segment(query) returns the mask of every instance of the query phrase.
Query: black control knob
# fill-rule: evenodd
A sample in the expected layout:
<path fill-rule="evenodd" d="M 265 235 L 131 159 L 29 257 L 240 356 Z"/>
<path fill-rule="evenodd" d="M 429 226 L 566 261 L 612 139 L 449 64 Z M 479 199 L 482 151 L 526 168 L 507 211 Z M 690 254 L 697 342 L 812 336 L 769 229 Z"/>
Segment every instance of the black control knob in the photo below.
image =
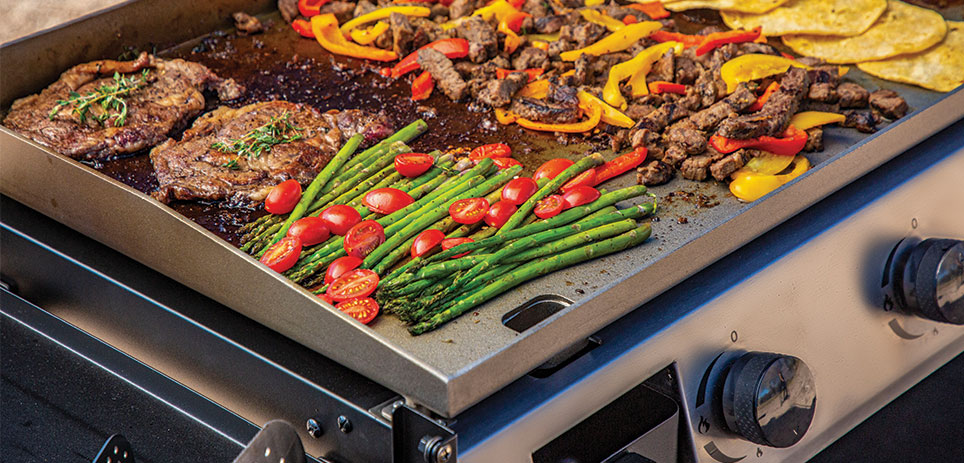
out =
<path fill-rule="evenodd" d="M 960 325 L 964 323 L 964 241 L 949 239 L 926 239 L 897 257 L 891 273 L 892 291 L 895 304 L 902 311 L 940 322 Z"/>
<path fill-rule="evenodd" d="M 812 374 L 806 364 L 798 358 L 774 353 L 748 352 L 731 364 L 725 378 L 722 400 L 722 410 L 726 425 L 729 429 L 756 444 L 780 448 L 790 447 L 799 441 L 809 428 L 814 415 L 816 400 L 815 386 Z"/>

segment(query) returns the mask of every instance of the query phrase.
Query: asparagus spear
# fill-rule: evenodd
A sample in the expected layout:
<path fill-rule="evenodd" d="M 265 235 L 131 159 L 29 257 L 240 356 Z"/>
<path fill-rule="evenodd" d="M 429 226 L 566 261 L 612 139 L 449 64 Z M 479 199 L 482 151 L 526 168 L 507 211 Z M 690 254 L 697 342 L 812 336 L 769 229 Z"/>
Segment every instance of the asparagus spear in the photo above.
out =
<path fill-rule="evenodd" d="M 417 137 L 426 131 L 428 127 L 427 123 L 422 119 L 418 119 L 385 139 L 379 142 L 360 153 L 346 163 L 342 172 L 334 178 L 340 182 L 350 176 L 349 171 L 353 169 L 356 165 L 365 165 L 372 159 L 384 153 L 393 143 L 398 142 L 406 143 Z M 322 195 L 330 192 L 332 188 L 326 188 L 322 190 Z"/>

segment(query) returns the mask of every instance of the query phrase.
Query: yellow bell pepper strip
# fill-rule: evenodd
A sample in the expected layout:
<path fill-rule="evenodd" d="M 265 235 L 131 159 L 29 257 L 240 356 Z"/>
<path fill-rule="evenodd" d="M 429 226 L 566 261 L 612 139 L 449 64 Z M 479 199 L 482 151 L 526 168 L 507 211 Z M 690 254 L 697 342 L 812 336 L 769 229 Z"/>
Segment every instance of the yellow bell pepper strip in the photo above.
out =
<path fill-rule="evenodd" d="M 830 112 L 810 111 L 805 111 L 795 114 L 790 120 L 790 124 L 795 127 L 801 130 L 806 130 L 817 126 L 842 122 L 846 119 L 844 115 Z"/>
<path fill-rule="evenodd" d="M 368 45 L 372 43 L 382 34 L 389 29 L 389 25 L 382 21 L 378 21 L 375 25 L 364 29 L 353 29 L 350 31 L 350 35 L 353 41 L 362 45 Z"/>
<path fill-rule="evenodd" d="M 430 8 L 415 6 L 393 6 L 378 9 L 354 18 L 343 24 L 340 28 L 345 37 L 349 35 L 351 30 L 363 24 L 379 20 L 386 19 L 393 13 L 399 13 L 406 16 L 427 17 L 431 14 Z"/>
<path fill-rule="evenodd" d="M 316 39 L 322 47 L 334 54 L 364 59 L 369 59 L 379 61 L 394 61 L 399 57 L 393 51 L 359 45 L 348 41 L 339 30 L 337 20 L 333 14 L 322 14 L 311 17 L 311 27 Z"/>
<path fill-rule="evenodd" d="M 785 170 L 792 163 L 795 158 L 790 156 L 784 156 L 773 154 L 762 150 L 760 154 L 754 157 L 747 162 L 743 169 L 751 171 L 754 173 L 768 175 L 775 175 Z"/>
<path fill-rule="evenodd" d="M 472 12 L 472 16 L 481 16 L 483 20 L 490 21 L 493 17 L 500 22 L 504 20 L 511 14 L 520 12 L 519 10 L 510 3 L 504 0 L 497 0 Z"/>
<path fill-rule="evenodd" d="M 810 168 L 810 164 L 807 158 L 803 156 L 796 156 L 793 161 L 795 165 L 792 171 L 784 175 L 772 175 L 758 174 L 751 171 L 742 169 L 732 175 L 733 180 L 730 183 L 729 188 L 732 194 L 742 201 L 751 202 L 760 198 L 773 191 L 803 174 Z"/>
<path fill-rule="evenodd" d="M 545 51 L 548 51 L 549 46 L 548 42 L 540 41 L 530 41 L 530 45 L 535 48 Z"/>
<path fill-rule="evenodd" d="M 595 6 L 602 4 L 606 0 L 585 0 L 584 3 L 586 7 L 590 7 Z"/>
<path fill-rule="evenodd" d="M 665 42 L 640 51 L 636 56 L 629 60 L 615 65 L 610 69 L 607 81 L 603 88 L 602 99 L 607 103 L 617 108 L 624 110 L 628 105 L 619 88 L 620 82 L 640 74 L 642 84 L 633 88 L 634 96 L 638 86 L 643 91 L 642 95 L 647 94 L 645 77 L 653 63 L 657 61 L 665 52 L 680 45 L 676 42 Z"/>
<path fill-rule="evenodd" d="M 779 155 L 788 156 L 793 156 L 799 153 L 803 149 L 807 142 L 808 136 L 806 132 L 791 125 L 782 133 L 780 138 L 769 136 L 763 136 L 747 139 L 732 139 L 716 135 L 712 135 L 708 144 L 721 153 L 730 153 L 742 148 L 755 148 Z"/>
<path fill-rule="evenodd" d="M 508 54 L 512 54 L 522 43 L 524 39 L 511 29 L 506 20 L 502 20 L 498 26 L 497 31 L 506 35 L 504 42 L 504 51 Z"/>
<path fill-rule="evenodd" d="M 543 99 L 548 96 L 549 84 L 549 80 L 536 80 L 529 83 L 517 92 L 517 96 L 539 99 Z"/>
<path fill-rule="evenodd" d="M 751 30 L 735 30 L 720 32 L 715 32 L 707 35 L 701 44 L 695 49 L 695 56 L 701 56 L 722 45 L 732 43 L 738 43 L 751 42 L 760 38 L 762 29 L 760 26 Z"/>
<path fill-rule="evenodd" d="M 627 26 L 622 22 L 597 10 L 587 9 L 579 10 L 580 15 L 587 21 L 607 28 L 611 32 L 615 32 Z"/>
<path fill-rule="evenodd" d="M 811 67 L 790 59 L 779 56 L 760 54 L 746 54 L 730 60 L 723 64 L 720 69 L 721 77 L 727 86 L 727 93 L 732 93 L 737 87 L 739 83 L 747 82 L 786 72 L 791 66 L 800 67 L 810 70 Z"/>
<path fill-rule="evenodd" d="M 597 56 L 622 51 L 632 46 L 639 40 L 648 36 L 663 26 L 661 23 L 653 21 L 646 21 L 629 25 L 611 34 L 588 46 L 580 49 L 564 52 L 560 54 L 560 58 L 564 61 L 574 61 L 580 57 L 583 53 Z"/>
<path fill-rule="evenodd" d="M 587 120 L 571 123 L 546 123 L 531 121 L 521 117 L 516 120 L 517 124 L 527 129 L 552 132 L 579 133 L 590 131 L 598 125 L 601 120 L 603 110 L 601 106 L 579 94 L 579 107 L 589 116 Z"/>
<path fill-rule="evenodd" d="M 624 6 L 644 13 L 652 19 L 664 19 L 670 17 L 670 12 L 663 7 L 662 3 L 658 1 L 653 2 L 637 3 L 635 2 Z"/>
<path fill-rule="evenodd" d="M 548 34 L 526 34 L 525 36 L 528 40 L 533 41 L 553 42 L 559 40 L 560 36 L 559 32 Z"/>
<path fill-rule="evenodd" d="M 609 105 L 594 95 L 584 91 L 579 91 L 577 95 L 584 99 L 592 101 L 602 109 L 601 121 L 611 125 L 626 128 L 630 128 L 635 125 L 635 121 L 617 109 Z"/>
<path fill-rule="evenodd" d="M 505 125 L 509 125 L 517 121 L 517 115 L 505 109 L 501 108 L 494 108 L 496 119 L 499 123 Z"/>

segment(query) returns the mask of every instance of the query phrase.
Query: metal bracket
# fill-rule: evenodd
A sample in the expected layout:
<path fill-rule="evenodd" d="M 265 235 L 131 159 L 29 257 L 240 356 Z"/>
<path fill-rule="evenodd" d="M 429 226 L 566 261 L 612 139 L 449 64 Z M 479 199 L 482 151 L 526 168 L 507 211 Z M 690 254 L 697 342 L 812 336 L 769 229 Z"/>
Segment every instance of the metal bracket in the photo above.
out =
<path fill-rule="evenodd" d="M 393 463 L 457 463 L 457 434 L 446 426 L 426 415 L 413 409 L 407 405 L 402 404 L 394 409 L 392 416 L 392 431 Z"/>

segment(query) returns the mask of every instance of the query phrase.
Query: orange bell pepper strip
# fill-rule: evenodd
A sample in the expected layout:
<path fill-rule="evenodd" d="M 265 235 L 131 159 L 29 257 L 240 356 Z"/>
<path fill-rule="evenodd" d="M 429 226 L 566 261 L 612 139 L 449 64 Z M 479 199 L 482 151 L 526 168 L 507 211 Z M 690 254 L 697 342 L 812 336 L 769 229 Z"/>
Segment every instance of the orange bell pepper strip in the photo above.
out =
<path fill-rule="evenodd" d="M 534 41 L 530 41 L 530 45 L 536 48 L 544 51 L 548 51 L 549 46 L 548 42 L 536 40 L 532 40 Z"/>
<path fill-rule="evenodd" d="M 602 109 L 599 105 L 579 95 L 579 105 L 588 116 L 587 120 L 571 123 L 546 123 L 531 121 L 524 118 L 517 118 L 516 123 L 525 128 L 533 130 L 553 132 L 576 133 L 580 133 L 590 131 L 598 125 L 602 116 Z"/>
<path fill-rule="evenodd" d="M 661 81 L 653 81 L 648 84 L 649 92 L 654 94 L 667 93 L 673 93 L 682 95 L 686 94 L 686 85 L 671 82 Z"/>
<path fill-rule="evenodd" d="M 684 48 L 688 48 L 699 45 L 704 41 L 704 36 L 683 34 L 681 33 L 659 30 L 650 35 L 650 38 L 658 42 L 678 42 L 683 44 Z"/>
<path fill-rule="evenodd" d="M 516 114 L 512 112 L 502 108 L 495 108 L 494 110 L 496 119 L 499 123 L 505 125 L 509 125 L 515 122 L 519 118 Z"/>
<path fill-rule="evenodd" d="M 509 70 L 501 68 L 496 68 L 496 75 L 497 79 L 502 79 L 506 78 L 509 74 L 517 72 L 525 72 L 528 76 L 528 82 L 533 81 L 544 73 L 545 69 L 541 68 L 536 68 L 521 70 Z"/>
<path fill-rule="evenodd" d="M 627 15 L 623 18 L 622 22 L 626 25 L 638 23 L 638 19 L 635 16 L 631 15 Z"/>
<path fill-rule="evenodd" d="M 763 106 L 769 98 L 779 87 L 779 82 L 772 82 L 765 90 L 763 94 L 748 108 L 748 111 L 759 111 Z"/>
<path fill-rule="evenodd" d="M 330 0 L 298 0 L 298 9 L 300 14 L 306 18 L 310 18 L 316 15 L 320 14 L 320 9 L 323 5 L 327 4 Z"/>
<path fill-rule="evenodd" d="M 807 142 L 808 136 L 806 132 L 791 125 L 782 133 L 780 138 L 769 136 L 763 136 L 747 139 L 732 139 L 716 135 L 710 137 L 709 144 L 715 149 L 721 153 L 730 153 L 742 148 L 754 148 L 769 152 L 777 155 L 788 156 L 793 156 L 799 153 L 803 148 Z"/>
<path fill-rule="evenodd" d="M 368 59 L 378 61 L 393 61 L 399 57 L 393 51 L 359 45 L 346 40 L 339 29 L 337 20 L 333 14 L 322 14 L 311 17 L 311 23 L 312 31 L 320 45 L 328 51 L 334 54 L 363 59 Z"/>
<path fill-rule="evenodd" d="M 431 76 L 427 71 L 424 71 L 412 81 L 412 95 L 411 99 L 414 101 L 420 101 L 429 98 L 434 88 L 434 82 Z"/>
<path fill-rule="evenodd" d="M 549 84 L 549 80 L 536 80 L 529 83 L 517 92 L 517 95 L 521 97 L 526 97 L 538 99 L 543 99 L 548 96 Z"/>
<path fill-rule="evenodd" d="M 501 21 L 496 29 L 506 35 L 504 42 L 504 51 L 508 54 L 512 53 L 522 44 L 523 40 L 518 34 L 509 27 L 506 21 Z"/>
<path fill-rule="evenodd" d="M 652 19 L 664 19 L 670 17 L 670 12 L 664 8 L 661 2 L 655 1 L 656 2 L 638 3 L 632 3 L 624 6 L 644 13 Z"/>
<path fill-rule="evenodd" d="M 760 26 L 749 31 L 743 30 L 736 30 L 712 33 L 706 36 L 700 45 L 696 48 L 695 53 L 697 57 L 707 53 L 716 48 L 725 44 L 732 43 L 752 42 L 760 37 L 762 29 Z"/>

